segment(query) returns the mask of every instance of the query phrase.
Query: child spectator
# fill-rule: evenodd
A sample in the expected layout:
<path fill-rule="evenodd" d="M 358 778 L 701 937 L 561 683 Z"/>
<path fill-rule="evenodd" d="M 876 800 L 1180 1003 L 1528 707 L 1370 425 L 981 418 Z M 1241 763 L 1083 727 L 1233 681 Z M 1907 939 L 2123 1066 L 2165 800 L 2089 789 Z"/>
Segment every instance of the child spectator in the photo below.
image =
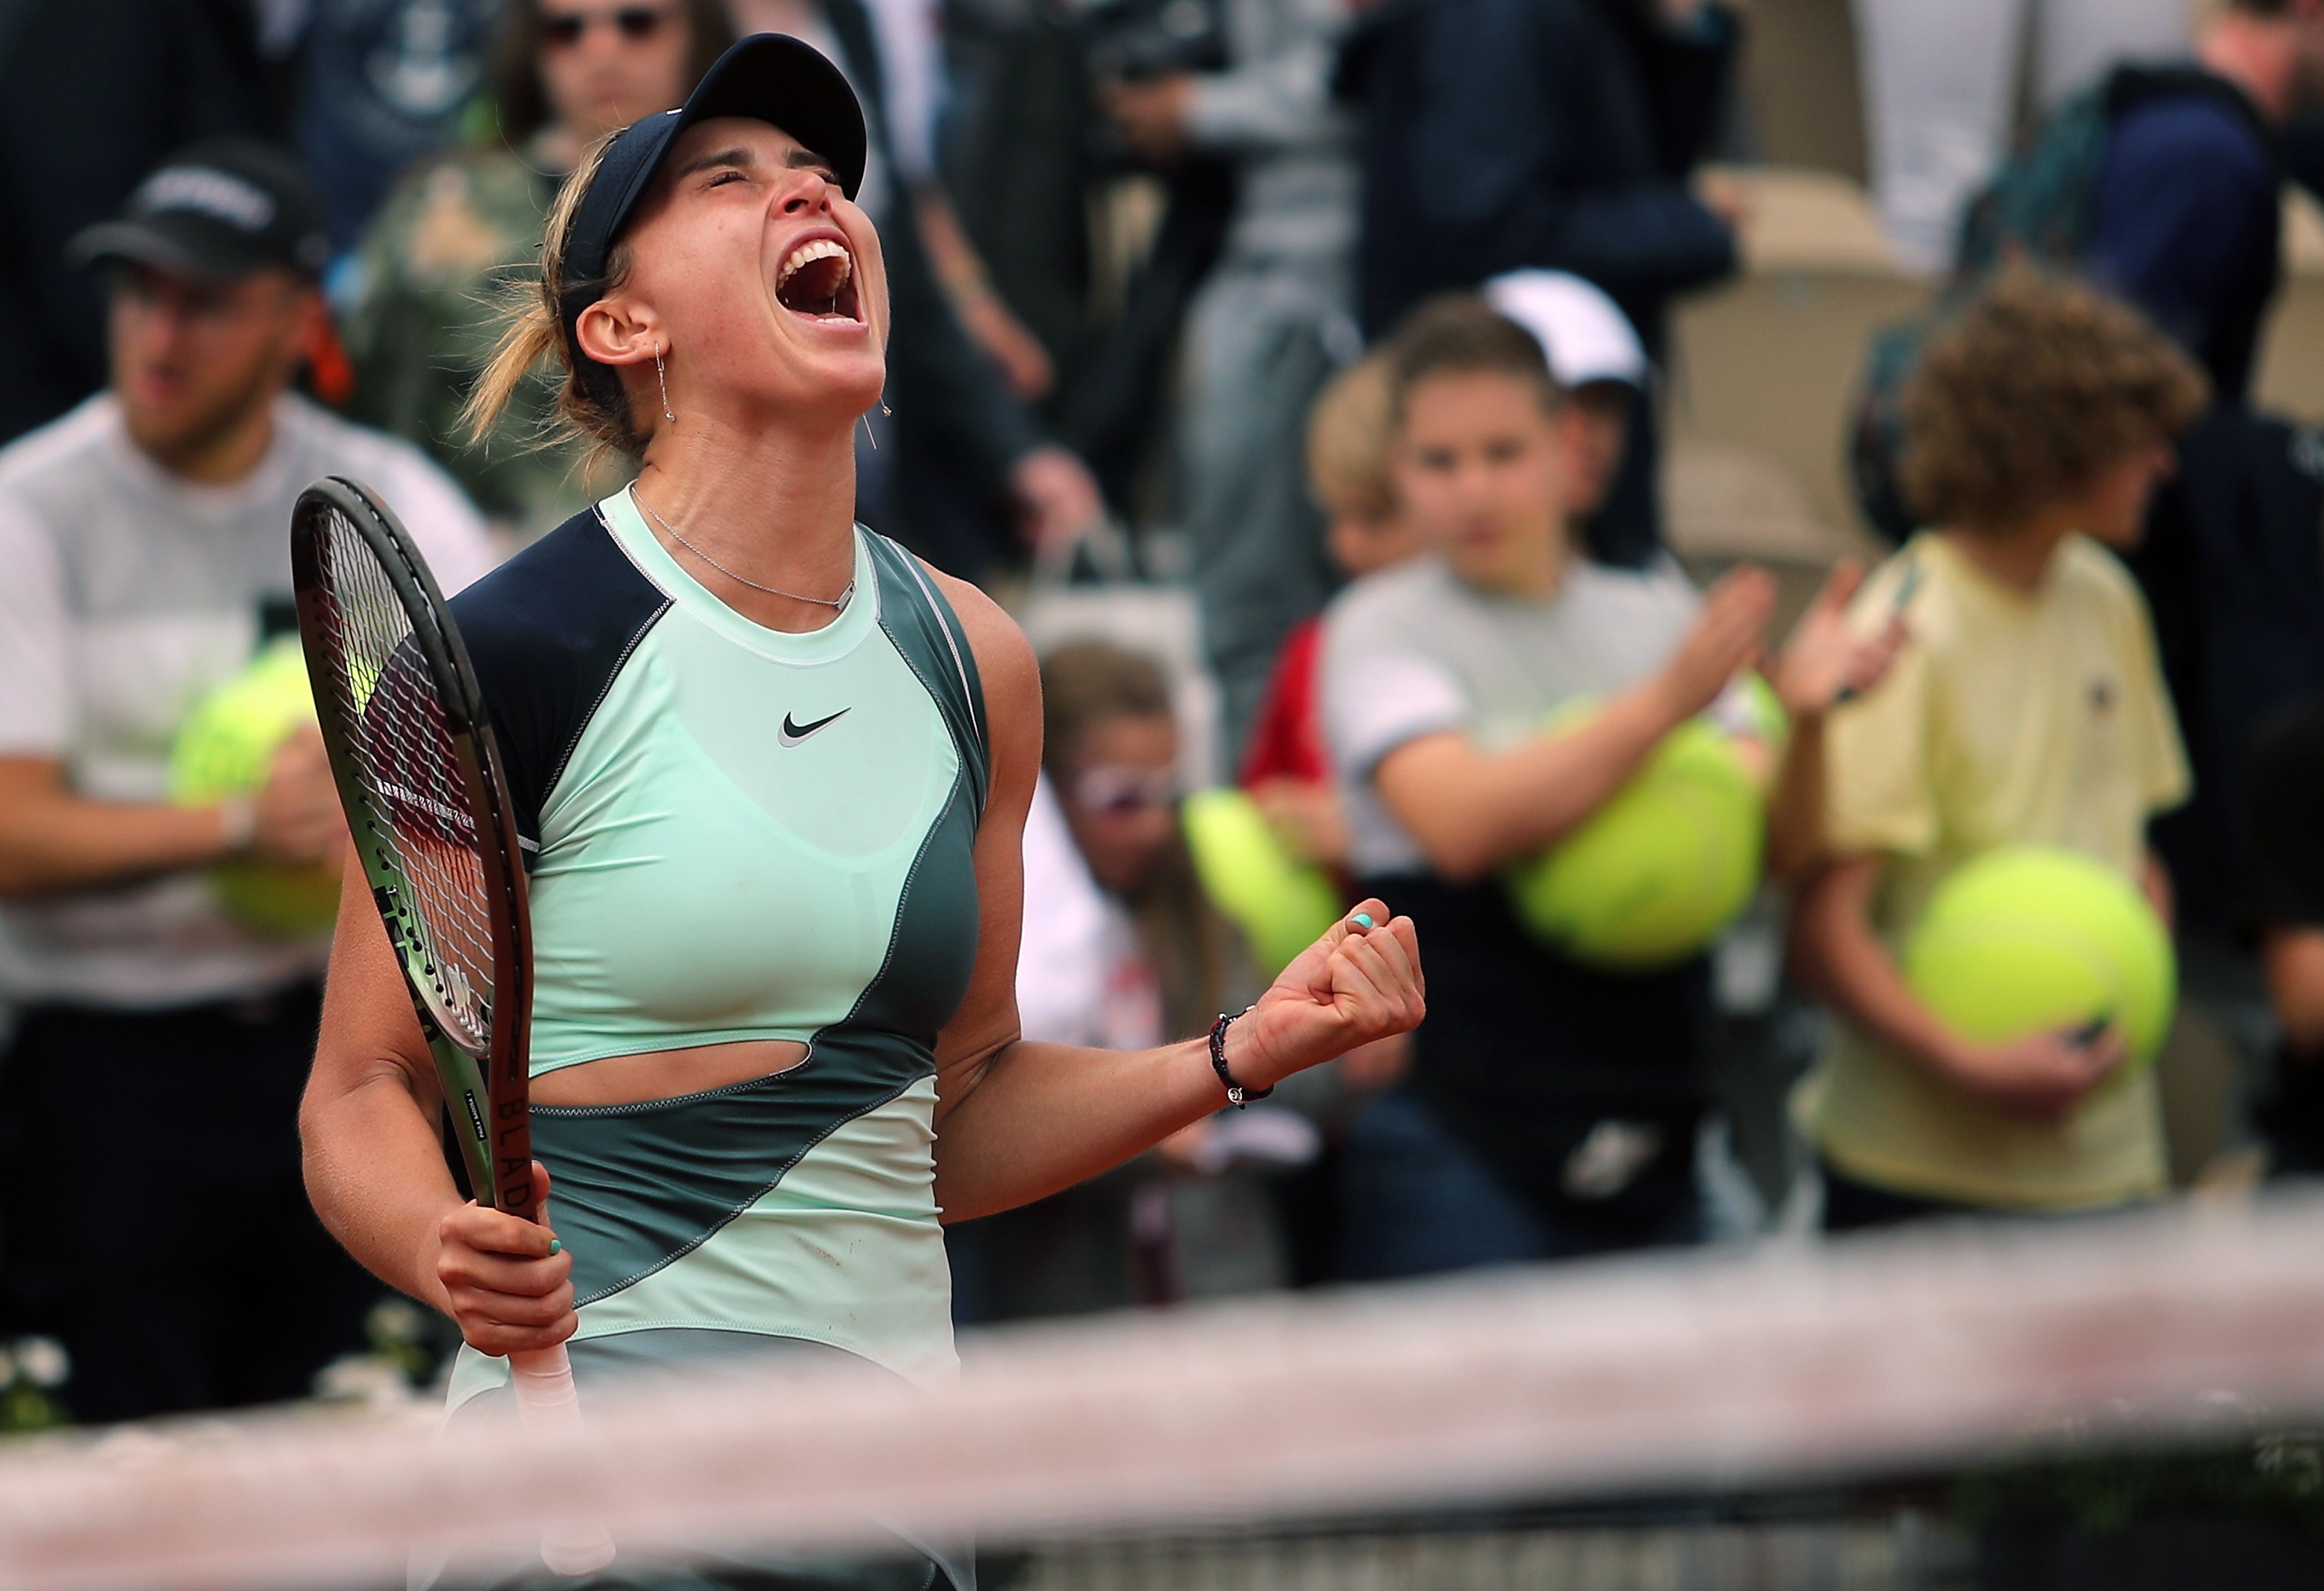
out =
<path fill-rule="evenodd" d="M 1794 921 L 1797 960 L 1839 1018 L 1796 1104 L 1826 1168 L 1826 1228 L 1842 1230 L 1959 1208 L 2052 1209 L 2105 1206 L 2162 1193 L 2167 1170 L 2154 1074 L 2101 1089 L 2126 1054 L 2120 1035 L 2043 1034 L 2002 1044 L 1969 1044 L 1942 1028 L 1902 980 L 1892 948 L 1948 871 L 1994 846 L 2036 841 L 2082 850 L 2139 883 L 2167 918 L 2167 882 L 2144 842 L 2147 819 L 2186 798 L 2190 782 L 2144 605 L 2111 551 L 2135 544 L 2150 492 L 2172 467 L 2172 439 L 2205 401 L 2200 372 L 2140 314 L 2084 285 L 2017 271 L 1996 280 L 1928 345 L 1906 400 L 1905 488 L 1930 525 L 1868 581 L 1858 608 L 1866 621 L 1902 610 L 1914 642 L 1884 683 L 1833 715 L 1828 745 L 1827 836 L 1832 860 L 1806 892 Z"/>
<path fill-rule="evenodd" d="M 1572 545 L 1584 556 L 1628 566 L 1641 559 L 1605 556 L 1596 535 L 1628 444 L 1631 410 L 1648 375 L 1644 348 L 1618 308 L 1593 285 L 1563 272 L 1522 271 L 1494 279 L 1483 289 L 1487 303 L 1535 336 L 1555 383 L 1567 395 L 1558 418 Z M 1310 491 L 1327 516 L 1327 549 L 1339 571 L 1351 581 L 1379 572 L 1422 550 L 1416 530 L 1397 502 L 1392 461 L 1393 398 L 1388 356 L 1377 351 L 1337 375 L 1318 398 L 1308 424 Z M 1337 867 L 1346 842 L 1323 738 L 1316 680 L 1323 627 L 1320 615 L 1295 628 L 1277 657 L 1239 780 L 1306 859 Z"/>
<path fill-rule="evenodd" d="M 1569 553 L 1570 456 L 1561 439 L 1564 400 L 1533 336 L 1471 298 L 1425 305 L 1389 347 L 1397 489 L 1429 554 L 1357 583 L 1327 615 L 1323 671 L 1326 735 L 1348 811 L 1350 871 L 1415 916 L 1430 945 L 1431 1016 L 1416 1034 L 1412 1079 L 1371 1103 L 1351 1126 L 1347 1150 L 1346 1260 L 1355 1276 L 1385 1277 L 1693 1240 L 1700 1230 L 1693 1158 L 1711 1012 L 1707 960 L 1700 956 L 1669 970 L 1618 975 L 1573 961 L 1538 944 L 1517 922 L 1495 873 L 1553 843 L 1584 821 L 1637 771 L 1666 734 L 1709 707 L 1757 656 L 1774 592 L 1764 573 L 1739 571 L 1702 600 L 1667 561 L 1642 572 L 1602 568 Z M 1794 748 L 1812 750 L 1819 714 L 1844 687 L 1876 679 L 1895 638 L 1858 643 L 1845 635 L 1839 610 L 1854 577 L 1840 574 L 1785 653 L 1775 683 L 1794 717 Z M 1586 725 L 1545 735 L 1552 710 L 1587 695 L 1600 704 Z"/>

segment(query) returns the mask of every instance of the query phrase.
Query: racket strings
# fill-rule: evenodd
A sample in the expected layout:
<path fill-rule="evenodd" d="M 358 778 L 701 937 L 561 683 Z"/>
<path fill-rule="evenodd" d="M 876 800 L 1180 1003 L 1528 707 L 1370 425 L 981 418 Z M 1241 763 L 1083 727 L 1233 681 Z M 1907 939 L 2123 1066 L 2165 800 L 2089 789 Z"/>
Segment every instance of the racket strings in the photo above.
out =
<path fill-rule="evenodd" d="M 331 688 L 347 726 L 364 822 L 387 848 L 410 893 L 395 915 L 414 939 L 431 1011 L 454 1041 L 480 1054 L 490 1043 L 493 970 L 492 919 L 469 790 L 436 682 L 419 645 L 409 615 L 364 537 L 335 511 L 323 534 L 319 610 L 333 663 Z"/>

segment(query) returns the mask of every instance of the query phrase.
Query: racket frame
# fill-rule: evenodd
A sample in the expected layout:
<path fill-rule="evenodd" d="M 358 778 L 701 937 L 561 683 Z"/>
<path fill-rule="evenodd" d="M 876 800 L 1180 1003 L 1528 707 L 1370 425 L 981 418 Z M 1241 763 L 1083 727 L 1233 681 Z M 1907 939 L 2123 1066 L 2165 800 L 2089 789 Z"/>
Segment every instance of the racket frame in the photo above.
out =
<path fill-rule="evenodd" d="M 359 860 L 431 1053 L 471 1192 L 479 1204 L 534 1219 L 529 1100 L 529 1033 L 531 1002 L 530 936 L 525 878 L 514 833 L 506 778 L 472 662 L 430 572 L 390 509 L 357 481 L 330 476 L 306 488 L 293 511 L 291 550 L 299 624 L 310 675 L 325 685 L 314 692 L 326 749 Z M 374 826 L 369 799 L 350 750 L 358 727 L 346 720 L 335 683 L 346 671 L 324 630 L 322 546 L 315 516 L 332 513 L 341 515 L 366 542 L 410 624 L 413 643 L 439 698 L 470 808 L 492 930 L 493 978 L 490 1031 L 482 1052 L 458 1041 L 430 995 L 436 983 L 423 937 L 410 926 L 417 909 L 392 840 Z"/>

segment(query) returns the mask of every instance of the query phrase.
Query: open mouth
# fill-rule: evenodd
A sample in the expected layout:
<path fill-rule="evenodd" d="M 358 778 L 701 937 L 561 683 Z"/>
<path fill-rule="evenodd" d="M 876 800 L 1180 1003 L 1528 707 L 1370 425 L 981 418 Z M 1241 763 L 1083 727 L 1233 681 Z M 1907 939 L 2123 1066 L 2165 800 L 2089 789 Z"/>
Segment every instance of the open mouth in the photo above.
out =
<path fill-rule="evenodd" d="M 817 238 L 798 245 L 782 264 L 776 285 L 776 299 L 784 308 L 805 318 L 821 321 L 853 322 L 860 319 L 853 260 L 845 245 L 832 238 Z"/>

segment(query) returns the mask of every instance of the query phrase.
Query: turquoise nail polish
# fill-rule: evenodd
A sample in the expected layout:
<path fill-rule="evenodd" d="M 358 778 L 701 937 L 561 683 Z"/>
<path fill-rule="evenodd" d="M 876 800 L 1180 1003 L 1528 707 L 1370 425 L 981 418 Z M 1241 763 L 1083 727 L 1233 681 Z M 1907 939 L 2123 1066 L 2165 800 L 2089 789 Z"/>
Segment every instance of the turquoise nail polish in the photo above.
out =
<path fill-rule="evenodd" d="M 552 1238 L 549 1249 L 549 1255 L 553 1256 L 563 1252 L 563 1246 L 560 1240 Z"/>
<path fill-rule="evenodd" d="M 1351 919 L 1353 923 L 1366 930 L 1370 930 L 1377 926 L 1369 912 L 1356 912 Z"/>

